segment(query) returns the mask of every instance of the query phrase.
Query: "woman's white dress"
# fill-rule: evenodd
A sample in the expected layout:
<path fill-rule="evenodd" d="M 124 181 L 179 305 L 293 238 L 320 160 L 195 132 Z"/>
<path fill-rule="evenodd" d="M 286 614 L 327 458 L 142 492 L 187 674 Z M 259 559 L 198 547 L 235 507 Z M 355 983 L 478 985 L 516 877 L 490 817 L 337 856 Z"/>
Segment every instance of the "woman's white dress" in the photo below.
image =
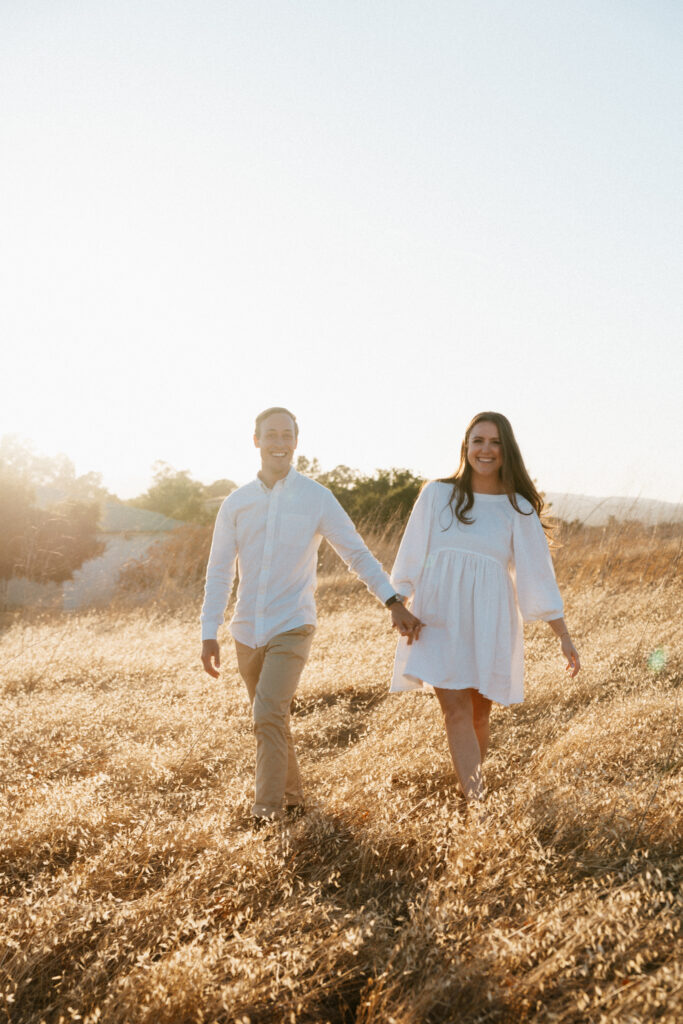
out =
<path fill-rule="evenodd" d="M 450 689 L 476 688 L 483 696 L 505 705 L 523 701 L 523 621 L 558 619 L 564 612 L 545 535 L 537 513 L 526 499 L 517 494 L 517 502 L 524 515 L 516 511 L 506 495 L 474 494 L 474 506 L 467 514 L 474 521 L 468 526 L 455 518 L 448 503 L 453 488 L 450 484 L 433 481 L 423 489 L 413 509 L 393 567 L 392 582 L 398 594 L 413 598 L 411 609 L 425 624 L 419 639 L 409 647 L 404 637 L 399 640 L 390 690 L 394 692 L 424 688 L 425 684 Z"/>

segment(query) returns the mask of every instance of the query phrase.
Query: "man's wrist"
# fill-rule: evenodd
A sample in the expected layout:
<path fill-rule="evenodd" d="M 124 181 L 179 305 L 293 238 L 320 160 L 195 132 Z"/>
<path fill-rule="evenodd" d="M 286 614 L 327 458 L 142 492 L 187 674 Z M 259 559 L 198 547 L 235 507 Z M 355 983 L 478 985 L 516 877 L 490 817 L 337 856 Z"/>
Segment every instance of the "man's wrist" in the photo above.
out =
<path fill-rule="evenodd" d="M 390 609 L 395 605 L 399 604 L 403 605 L 403 597 L 398 594 L 393 594 L 384 602 L 386 607 Z"/>

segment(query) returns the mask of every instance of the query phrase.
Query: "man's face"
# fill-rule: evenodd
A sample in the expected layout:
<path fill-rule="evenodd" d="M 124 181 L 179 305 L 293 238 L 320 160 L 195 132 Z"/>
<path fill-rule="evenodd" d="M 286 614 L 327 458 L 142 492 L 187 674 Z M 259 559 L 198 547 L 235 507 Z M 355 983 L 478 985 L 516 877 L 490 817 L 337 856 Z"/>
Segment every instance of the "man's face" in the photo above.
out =
<path fill-rule="evenodd" d="M 290 467 L 297 444 L 294 422 L 291 417 L 283 413 L 274 413 L 261 423 L 259 435 L 254 435 L 254 443 L 260 450 L 263 469 L 279 474 L 286 474 Z"/>

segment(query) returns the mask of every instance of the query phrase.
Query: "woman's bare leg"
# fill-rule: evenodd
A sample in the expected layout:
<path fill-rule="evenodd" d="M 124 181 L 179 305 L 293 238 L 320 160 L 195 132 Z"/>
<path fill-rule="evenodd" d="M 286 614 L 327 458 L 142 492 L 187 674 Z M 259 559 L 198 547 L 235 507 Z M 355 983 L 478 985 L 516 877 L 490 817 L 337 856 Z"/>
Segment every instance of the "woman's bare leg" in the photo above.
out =
<path fill-rule="evenodd" d="M 472 690 L 473 718 L 474 729 L 479 743 L 481 759 L 482 764 L 485 759 L 489 744 L 490 732 L 489 721 L 492 701 L 484 697 L 477 690 Z"/>
<path fill-rule="evenodd" d="M 483 799 L 484 793 L 481 765 L 482 758 L 480 742 L 474 724 L 474 706 L 473 695 L 477 693 L 473 689 L 457 690 L 450 690 L 434 687 L 443 713 L 449 748 L 455 769 L 465 797 L 469 801 Z"/>

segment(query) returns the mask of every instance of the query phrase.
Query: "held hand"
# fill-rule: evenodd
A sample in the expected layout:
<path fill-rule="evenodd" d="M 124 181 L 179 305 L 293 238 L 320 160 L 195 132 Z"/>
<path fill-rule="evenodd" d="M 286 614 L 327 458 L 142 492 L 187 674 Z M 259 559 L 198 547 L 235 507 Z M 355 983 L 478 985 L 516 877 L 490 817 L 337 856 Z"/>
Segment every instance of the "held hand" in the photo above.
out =
<path fill-rule="evenodd" d="M 401 635 L 406 637 L 408 645 L 412 645 L 412 642 L 419 639 L 421 629 L 424 624 L 407 609 L 403 604 L 397 602 L 392 604 L 390 609 L 392 617 L 393 628 L 396 628 Z"/>
<path fill-rule="evenodd" d="M 561 638 L 561 646 L 562 652 L 567 661 L 566 671 L 570 672 L 571 678 L 574 678 L 578 673 L 581 667 L 578 653 L 569 636 L 567 634 Z"/>
<path fill-rule="evenodd" d="M 202 642 L 202 647 L 201 660 L 205 671 L 214 678 L 219 678 L 220 652 L 218 641 L 214 639 L 207 639 Z"/>

